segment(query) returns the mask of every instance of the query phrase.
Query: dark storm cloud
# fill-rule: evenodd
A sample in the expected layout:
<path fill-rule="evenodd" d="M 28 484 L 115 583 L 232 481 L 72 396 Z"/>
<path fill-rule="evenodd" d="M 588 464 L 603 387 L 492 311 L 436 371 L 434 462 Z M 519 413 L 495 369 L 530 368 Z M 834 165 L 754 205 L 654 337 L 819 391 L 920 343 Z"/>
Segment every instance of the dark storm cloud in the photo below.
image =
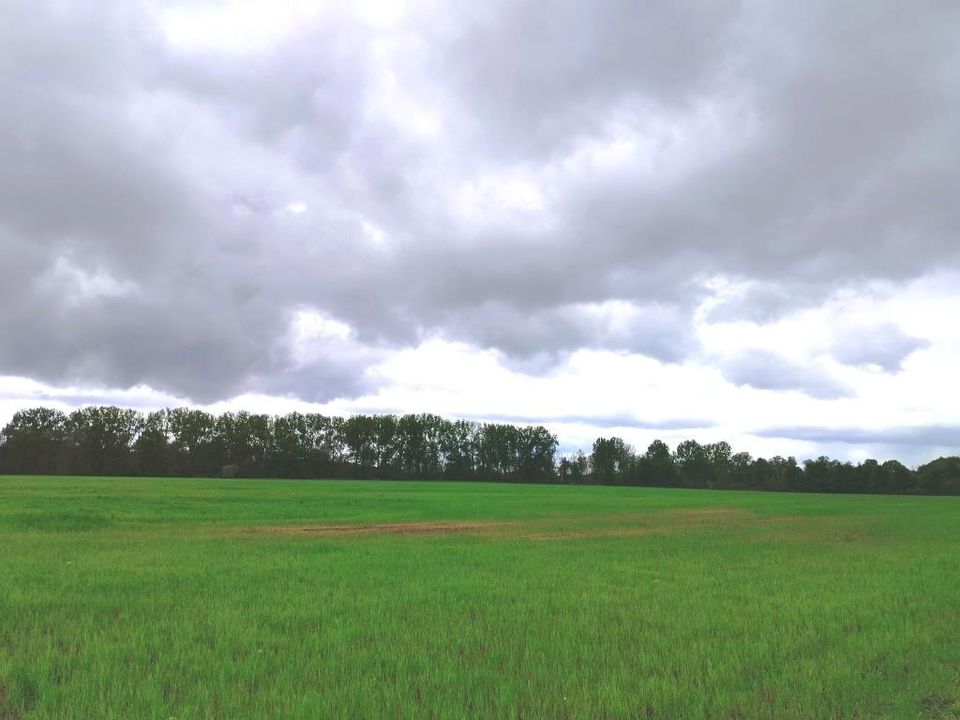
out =
<path fill-rule="evenodd" d="M 503 351 L 517 365 L 539 371 L 579 347 L 632 351 L 675 362 L 698 352 L 691 316 L 708 292 L 700 281 L 720 274 L 756 283 L 767 299 L 717 309 L 723 318 L 770 318 L 871 278 L 902 280 L 956 263 L 960 208 L 953 196 L 960 183 L 960 58 L 954 36 L 960 8 L 944 3 L 643 3 L 529 2 L 457 4 L 429 16 L 415 14 L 389 37 L 343 10 L 304 18 L 281 42 L 249 49 L 185 48 L 169 42 L 157 21 L 166 5 L 111 1 L 80 10 L 67 4 L 18 0 L 5 6 L 0 67 L 0 373 L 113 387 L 144 385 L 206 401 L 252 389 L 316 399 L 358 394 L 372 387 L 366 369 L 386 348 L 404 347 L 437 335 Z M 736 383 L 835 398 L 845 389 L 803 368 L 769 355 L 737 359 L 722 369 Z M 355 340 L 314 354 L 312 365 L 293 360 L 288 333 L 291 309 L 309 306 L 350 325 Z M 840 362 L 894 370 L 921 342 L 880 328 L 832 349 Z"/>

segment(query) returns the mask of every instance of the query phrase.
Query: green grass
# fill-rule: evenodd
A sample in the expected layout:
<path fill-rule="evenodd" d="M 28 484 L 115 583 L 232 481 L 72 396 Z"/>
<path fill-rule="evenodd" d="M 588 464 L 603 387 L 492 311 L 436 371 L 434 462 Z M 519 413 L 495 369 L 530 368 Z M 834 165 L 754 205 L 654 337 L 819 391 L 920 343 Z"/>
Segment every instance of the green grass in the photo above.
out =
<path fill-rule="evenodd" d="M 960 718 L 960 499 L 774 494 L 587 487 L 553 487 L 436 483 L 229 481 L 184 479 L 0 478 L 0 718 L 424 718 L 428 717 L 629 718 Z M 404 533 L 380 526 L 358 533 L 277 532 L 283 528 L 434 522 L 434 531 Z"/>

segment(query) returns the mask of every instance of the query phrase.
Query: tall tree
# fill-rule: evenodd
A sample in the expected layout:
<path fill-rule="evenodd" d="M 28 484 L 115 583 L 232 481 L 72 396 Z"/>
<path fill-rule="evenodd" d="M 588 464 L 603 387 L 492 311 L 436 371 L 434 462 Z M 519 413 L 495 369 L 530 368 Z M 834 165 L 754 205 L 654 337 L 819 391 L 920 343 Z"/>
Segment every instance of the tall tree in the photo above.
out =
<path fill-rule="evenodd" d="M 171 446 L 172 435 L 170 425 L 170 410 L 161 410 L 148 413 L 142 418 L 140 432 L 133 445 L 133 453 L 132 464 L 135 472 L 140 475 L 168 475 L 176 471 Z"/>
<path fill-rule="evenodd" d="M 374 417 L 366 415 L 355 415 L 343 420 L 339 427 L 339 431 L 356 474 L 360 477 L 369 477 L 376 466 L 377 457 L 376 446 L 377 423 Z"/>
<path fill-rule="evenodd" d="M 590 457 L 590 467 L 594 482 L 600 484 L 623 484 L 633 456 L 632 450 L 622 438 L 616 437 L 607 438 L 601 437 L 596 439 L 593 445 Z"/>
<path fill-rule="evenodd" d="M 225 459 L 221 440 L 217 432 L 217 419 L 209 413 L 197 409 L 177 408 L 169 413 L 169 427 L 172 438 L 171 444 L 176 460 L 178 473 L 188 475 L 213 476 L 222 474 Z"/>
<path fill-rule="evenodd" d="M 649 446 L 642 458 L 640 477 L 641 483 L 660 487 L 673 486 L 678 483 L 678 473 L 674 457 L 666 443 L 660 440 L 654 440 Z"/>
<path fill-rule="evenodd" d="M 679 444 L 675 452 L 675 460 L 681 476 L 683 484 L 688 487 L 701 488 L 707 487 L 711 470 L 711 463 L 710 458 L 704 446 L 694 440 L 686 440 Z"/>
<path fill-rule="evenodd" d="M 943 494 L 956 495 L 960 494 L 960 457 L 942 457 L 921 466 L 917 469 L 918 486 L 921 491 L 927 494 L 939 495 Z"/>
<path fill-rule="evenodd" d="M 65 469 L 66 414 L 58 410 L 46 408 L 33 408 L 18 411 L 0 433 L 0 444 L 4 466 L 7 472 L 29 474 L 46 474 L 59 472 Z"/>
<path fill-rule="evenodd" d="M 110 406 L 103 407 L 91 406 L 79 409 L 70 414 L 65 424 L 65 431 L 75 473 L 92 475 L 112 475 L 125 474 L 132 471 L 131 450 L 141 428 L 142 419 L 136 411 Z"/>
<path fill-rule="evenodd" d="M 548 482 L 553 480 L 555 476 L 554 460 L 558 443 L 557 437 L 541 426 L 528 426 L 520 429 L 518 435 L 518 479 L 523 482 Z"/>

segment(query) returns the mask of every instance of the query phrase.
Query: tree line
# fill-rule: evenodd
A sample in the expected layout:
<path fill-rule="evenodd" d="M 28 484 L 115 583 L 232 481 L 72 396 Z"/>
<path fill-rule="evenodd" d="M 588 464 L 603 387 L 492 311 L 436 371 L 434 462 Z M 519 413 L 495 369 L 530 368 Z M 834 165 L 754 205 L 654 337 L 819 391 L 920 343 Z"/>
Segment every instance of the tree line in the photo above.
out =
<path fill-rule="evenodd" d="M 867 460 L 857 464 L 821 457 L 798 463 L 794 457 L 753 458 L 749 453 L 734 453 L 728 443 L 681 442 L 674 451 L 657 439 L 641 454 L 619 437 L 597 438 L 589 452 L 558 457 L 558 438 L 544 427 L 450 420 L 432 414 L 331 416 L 297 412 L 279 416 L 241 412 L 214 415 L 198 409 L 178 408 L 145 413 L 111 406 L 91 406 L 67 413 L 44 407 L 18 411 L 0 433 L 0 473 L 31 474 L 317 478 L 366 478 L 590 484 L 778 491 L 960 495 L 960 457 L 942 457 L 913 470 L 896 461 Z"/>

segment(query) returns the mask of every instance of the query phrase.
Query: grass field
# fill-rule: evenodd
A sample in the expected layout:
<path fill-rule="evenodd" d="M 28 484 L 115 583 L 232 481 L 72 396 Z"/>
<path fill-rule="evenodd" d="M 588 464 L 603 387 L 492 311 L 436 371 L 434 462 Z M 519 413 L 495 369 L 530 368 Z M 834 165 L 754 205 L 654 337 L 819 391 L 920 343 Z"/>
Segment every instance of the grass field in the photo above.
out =
<path fill-rule="evenodd" d="M 635 718 L 960 718 L 960 498 L 829 496 L 645 489 L 432 483 L 249 481 L 0 477 L 0 718 L 364 718 L 424 717 Z"/>

